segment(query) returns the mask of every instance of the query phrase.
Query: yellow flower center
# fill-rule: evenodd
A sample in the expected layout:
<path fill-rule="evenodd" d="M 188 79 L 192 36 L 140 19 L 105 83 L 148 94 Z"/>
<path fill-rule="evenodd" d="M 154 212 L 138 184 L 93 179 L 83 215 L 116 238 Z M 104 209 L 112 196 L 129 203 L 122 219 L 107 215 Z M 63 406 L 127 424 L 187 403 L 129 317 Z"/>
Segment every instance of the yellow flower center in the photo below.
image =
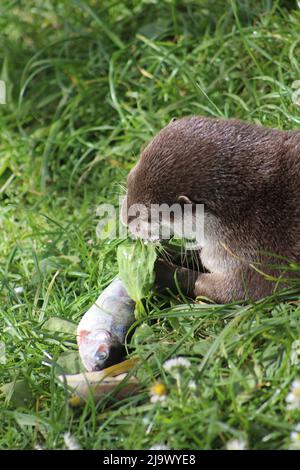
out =
<path fill-rule="evenodd" d="M 69 401 L 69 405 L 72 407 L 76 407 L 80 405 L 82 401 L 80 397 L 76 395 L 72 395 L 74 396 L 70 397 Z"/>
<path fill-rule="evenodd" d="M 151 388 L 151 392 L 154 396 L 155 395 L 161 396 L 166 395 L 167 391 L 167 390 L 164 384 L 160 383 L 155 383 Z"/>

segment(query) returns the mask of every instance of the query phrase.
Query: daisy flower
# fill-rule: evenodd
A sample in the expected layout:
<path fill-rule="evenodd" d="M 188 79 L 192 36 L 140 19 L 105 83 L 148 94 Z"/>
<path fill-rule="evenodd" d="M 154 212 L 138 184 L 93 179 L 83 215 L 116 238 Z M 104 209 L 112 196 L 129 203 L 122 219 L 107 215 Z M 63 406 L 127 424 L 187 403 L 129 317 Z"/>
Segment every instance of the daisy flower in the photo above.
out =
<path fill-rule="evenodd" d="M 243 439 L 233 439 L 229 441 L 228 441 L 226 445 L 226 449 L 229 450 L 247 450 L 246 441 Z"/>
<path fill-rule="evenodd" d="M 14 288 L 14 292 L 18 294 L 23 293 L 24 291 L 24 287 L 22 286 L 18 286 Z"/>
<path fill-rule="evenodd" d="M 65 445 L 68 450 L 80 450 L 81 448 L 79 444 L 74 436 L 72 436 L 70 432 L 65 432 L 63 438 L 64 436 L 64 439 Z"/>
<path fill-rule="evenodd" d="M 167 390 L 164 384 L 157 382 L 151 387 L 150 392 L 150 399 L 151 403 L 163 402 L 166 398 L 167 394 Z"/>
<path fill-rule="evenodd" d="M 170 359 L 165 362 L 163 366 L 165 370 L 166 371 L 171 373 L 175 371 L 176 373 L 180 369 L 190 368 L 191 364 L 189 360 L 183 357 L 175 357 L 177 358 Z"/>
<path fill-rule="evenodd" d="M 69 401 L 69 405 L 72 407 L 78 407 L 82 402 L 81 398 L 77 395 L 74 395 L 70 397 Z"/>
<path fill-rule="evenodd" d="M 291 385 L 291 389 L 286 398 L 287 406 L 287 410 L 292 410 L 300 407 L 300 380 L 298 379 L 297 379 L 293 381 Z"/>
<path fill-rule="evenodd" d="M 190 391 L 196 391 L 197 387 L 196 382 L 194 380 L 190 380 L 188 383 L 188 387 Z"/>

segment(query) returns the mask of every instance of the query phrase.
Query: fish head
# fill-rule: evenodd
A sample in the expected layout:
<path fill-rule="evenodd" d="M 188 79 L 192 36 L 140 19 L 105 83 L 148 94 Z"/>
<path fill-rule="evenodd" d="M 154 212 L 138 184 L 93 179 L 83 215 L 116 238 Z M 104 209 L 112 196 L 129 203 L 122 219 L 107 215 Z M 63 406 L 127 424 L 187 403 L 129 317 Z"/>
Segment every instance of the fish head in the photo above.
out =
<path fill-rule="evenodd" d="M 124 353 L 124 348 L 120 343 L 116 337 L 106 330 L 101 329 L 92 331 L 82 330 L 78 336 L 79 354 L 83 364 L 88 371 L 98 371 L 117 363 L 118 363 Z"/>

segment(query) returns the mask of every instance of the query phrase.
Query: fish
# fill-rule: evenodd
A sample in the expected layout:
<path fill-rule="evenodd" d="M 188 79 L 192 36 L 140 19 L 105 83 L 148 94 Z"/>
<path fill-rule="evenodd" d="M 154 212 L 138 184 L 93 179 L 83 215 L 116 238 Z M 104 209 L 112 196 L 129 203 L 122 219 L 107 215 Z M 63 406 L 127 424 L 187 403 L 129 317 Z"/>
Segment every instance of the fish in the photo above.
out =
<path fill-rule="evenodd" d="M 135 302 L 130 298 L 122 281 L 117 276 L 104 290 L 95 302 L 83 316 L 77 327 L 77 341 L 81 360 L 87 371 L 98 371 L 118 363 L 124 355 L 125 351 L 125 340 L 128 330 L 135 320 L 134 312 L 135 308 Z"/>

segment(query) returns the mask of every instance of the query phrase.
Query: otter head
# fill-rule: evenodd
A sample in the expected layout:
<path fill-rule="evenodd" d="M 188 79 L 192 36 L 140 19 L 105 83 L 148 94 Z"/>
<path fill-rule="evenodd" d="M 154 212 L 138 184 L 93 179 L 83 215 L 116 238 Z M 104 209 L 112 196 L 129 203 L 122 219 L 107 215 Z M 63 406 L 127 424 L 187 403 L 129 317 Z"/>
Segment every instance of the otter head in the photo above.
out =
<path fill-rule="evenodd" d="M 169 238 L 182 229 L 182 219 L 183 207 L 190 205 L 192 210 L 193 203 L 189 195 L 191 189 L 191 165 L 187 158 L 189 135 L 184 130 L 189 128 L 185 123 L 186 119 L 173 121 L 159 132 L 143 151 L 137 164 L 128 175 L 127 184 L 127 193 L 122 205 L 121 218 L 123 223 L 135 237 L 151 241 L 156 241 Z"/>

